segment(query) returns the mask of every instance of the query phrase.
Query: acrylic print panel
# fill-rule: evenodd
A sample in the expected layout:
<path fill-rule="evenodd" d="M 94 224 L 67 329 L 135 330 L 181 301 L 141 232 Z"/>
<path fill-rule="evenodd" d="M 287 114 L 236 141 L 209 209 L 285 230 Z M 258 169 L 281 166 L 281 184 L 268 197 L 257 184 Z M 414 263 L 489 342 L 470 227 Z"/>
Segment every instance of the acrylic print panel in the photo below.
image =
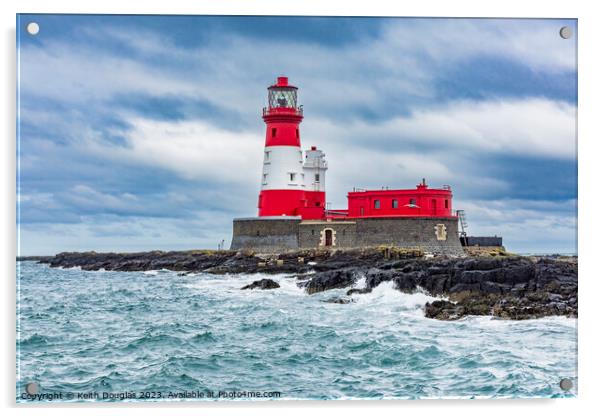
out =
<path fill-rule="evenodd" d="M 577 395 L 576 108 L 576 19 L 510 19 L 61 15 L 17 15 L 18 81 L 18 123 L 17 402 L 52 402 L 338 399 L 497 398 L 571 397 Z"/>

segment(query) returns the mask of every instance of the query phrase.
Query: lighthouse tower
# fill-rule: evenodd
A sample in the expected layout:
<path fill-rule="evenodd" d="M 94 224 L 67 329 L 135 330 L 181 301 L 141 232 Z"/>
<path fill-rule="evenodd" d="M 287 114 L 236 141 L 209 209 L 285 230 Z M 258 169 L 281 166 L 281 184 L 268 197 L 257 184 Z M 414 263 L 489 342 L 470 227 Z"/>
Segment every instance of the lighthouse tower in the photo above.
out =
<path fill-rule="evenodd" d="M 299 126 L 303 118 L 303 108 L 297 104 L 297 87 L 288 84 L 288 77 L 278 77 L 277 83 L 268 88 L 268 107 L 263 109 L 263 119 L 266 124 L 266 135 L 262 177 L 258 205 L 260 217 L 271 216 L 300 216 L 304 219 L 319 219 L 325 217 L 325 173 L 327 166 L 323 152 L 314 146 L 304 154 L 301 148 Z"/>

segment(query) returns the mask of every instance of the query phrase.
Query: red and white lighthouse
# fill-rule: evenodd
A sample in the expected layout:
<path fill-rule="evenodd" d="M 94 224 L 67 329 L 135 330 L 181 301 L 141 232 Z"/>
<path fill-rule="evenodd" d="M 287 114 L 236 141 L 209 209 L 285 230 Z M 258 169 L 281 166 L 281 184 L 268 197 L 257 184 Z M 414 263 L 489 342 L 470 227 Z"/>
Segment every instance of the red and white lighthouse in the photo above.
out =
<path fill-rule="evenodd" d="M 301 148 L 299 126 L 303 118 L 303 108 L 297 104 L 297 87 L 288 84 L 288 77 L 278 77 L 277 83 L 268 88 L 268 107 L 263 109 L 263 119 L 266 124 L 266 135 L 262 177 L 258 205 L 260 217 L 271 216 L 300 216 L 304 219 L 319 219 L 325 216 L 325 173 L 327 166 L 323 152 L 313 147 L 304 154 Z"/>
<path fill-rule="evenodd" d="M 331 246 L 353 248 L 383 245 L 413 248 L 423 246 L 439 253 L 459 255 L 464 253 L 456 234 L 458 230 L 458 216 L 452 209 L 452 192 L 450 186 L 444 185 L 440 188 L 429 188 L 425 179 L 413 189 L 355 189 L 348 193 L 348 209 L 325 209 L 325 175 L 327 167 L 324 153 L 313 146 L 304 152 L 301 147 L 299 126 L 303 118 L 303 107 L 298 105 L 297 87 L 288 84 L 288 77 L 278 77 L 277 82 L 268 88 L 268 106 L 263 109 L 263 119 L 266 124 L 265 148 L 258 206 L 258 217 L 234 219 L 231 250 L 250 249 L 262 253 L 269 253 L 292 249 L 319 248 Z"/>

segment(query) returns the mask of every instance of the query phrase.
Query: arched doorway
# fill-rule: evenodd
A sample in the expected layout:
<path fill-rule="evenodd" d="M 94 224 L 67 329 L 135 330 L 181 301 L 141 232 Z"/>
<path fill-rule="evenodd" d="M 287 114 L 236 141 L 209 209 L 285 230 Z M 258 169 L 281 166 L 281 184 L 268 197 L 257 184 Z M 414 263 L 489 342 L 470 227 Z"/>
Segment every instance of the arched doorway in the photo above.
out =
<path fill-rule="evenodd" d="M 325 228 L 320 231 L 320 239 L 319 246 L 322 247 L 329 247 L 336 246 L 336 232 L 334 229 L 330 228 Z"/>
<path fill-rule="evenodd" d="M 325 232 L 325 246 L 332 246 L 333 244 L 333 231 L 330 229 L 326 229 Z"/>

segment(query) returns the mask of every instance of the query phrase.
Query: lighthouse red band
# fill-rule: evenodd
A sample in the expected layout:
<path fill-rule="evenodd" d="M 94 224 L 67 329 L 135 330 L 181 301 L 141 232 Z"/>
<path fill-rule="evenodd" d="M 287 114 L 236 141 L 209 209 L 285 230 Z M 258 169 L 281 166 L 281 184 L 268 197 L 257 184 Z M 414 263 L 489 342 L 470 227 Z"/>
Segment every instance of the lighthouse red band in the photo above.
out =
<path fill-rule="evenodd" d="M 325 173 L 327 166 L 323 152 L 314 147 L 304 153 L 301 148 L 299 125 L 303 119 L 303 108 L 297 104 L 297 87 L 288 84 L 288 77 L 278 77 L 277 83 L 268 88 L 268 107 L 263 109 L 263 118 L 266 125 L 266 134 L 261 189 L 258 202 L 259 216 L 300 216 L 304 219 L 319 219 L 324 217 L 325 207 Z"/>

